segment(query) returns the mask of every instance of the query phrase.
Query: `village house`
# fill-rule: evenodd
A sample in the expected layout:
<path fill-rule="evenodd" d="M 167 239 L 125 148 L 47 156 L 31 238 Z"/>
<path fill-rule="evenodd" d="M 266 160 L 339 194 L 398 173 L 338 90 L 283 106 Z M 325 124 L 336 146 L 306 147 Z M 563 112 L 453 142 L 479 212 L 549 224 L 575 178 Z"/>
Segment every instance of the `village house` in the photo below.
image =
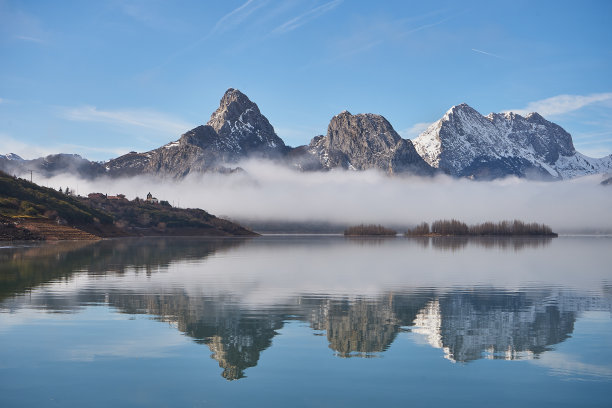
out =
<path fill-rule="evenodd" d="M 107 199 L 112 200 L 125 200 L 125 195 L 123 194 L 118 194 L 115 196 L 107 196 Z"/>
<path fill-rule="evenodd" d="M 151 193 L 149 192 L 147 195 L 146 201 L 149 203 L 157 204 L 159 202 L 157 198 L 153 197 Z"/>

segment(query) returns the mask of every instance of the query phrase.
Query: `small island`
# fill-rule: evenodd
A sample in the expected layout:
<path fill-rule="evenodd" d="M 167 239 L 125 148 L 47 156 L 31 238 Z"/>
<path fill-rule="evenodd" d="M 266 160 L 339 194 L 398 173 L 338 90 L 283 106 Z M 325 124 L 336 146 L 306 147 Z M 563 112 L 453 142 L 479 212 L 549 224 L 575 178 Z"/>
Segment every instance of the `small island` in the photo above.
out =
<path fill-rule="evenodd" d="M 469 226 L 465 223 L 454 219 L 449 220 L 440 220 L 434 221 L 430 226 L 426 221 L 405 232 L 405 236 L 435 237 L 442 236 L 496 236 L 500 237 L 507 236 L 519 236 L 526 237 L 530 236 L 549 237 L 556 237 L 559 235 L 553 232 L 551 228 L 547 225 L 538 223 L 526 223 L 519 220 L 495 222 L 486 222 Z"/>
<path fill-rule="evenodd" d="M 529 223 L 518 220 L 494 222 L 486 222 L 478 224 L 470 225 L 454 219 L 449 220 L 440 220 L 434 221 L 431 225 L 427 222 L 423 222 L 408 230 L 403 235 L 407 237 L 451 237 L 455 236 L 468 237 L 485 237 L 489 236 L 494 237 L 557 237 L 558 235 L 547 225 L 533 222 Z M 346 228 L 344 232 L 344 236 L 397 236 L 396 230 L 379 225 L 373 224 L 362 224 Z"/>
<path fill-rule="evenodd" d="M 381 225 L 377 225 L 371 224 L 367 225 L 361 224 L 362 225 L 352 226 L 348 228 L 344 231 L 344 236 L 397 236 L 397 231 L 385 227 Z"/>

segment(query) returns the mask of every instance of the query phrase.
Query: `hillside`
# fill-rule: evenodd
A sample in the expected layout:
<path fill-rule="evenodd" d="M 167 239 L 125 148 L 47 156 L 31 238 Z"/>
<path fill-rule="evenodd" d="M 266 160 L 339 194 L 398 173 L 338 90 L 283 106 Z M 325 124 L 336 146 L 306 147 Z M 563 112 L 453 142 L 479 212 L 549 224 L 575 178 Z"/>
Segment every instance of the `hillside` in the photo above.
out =
<path fill-rule="evenodd" d="M 113 229 L 108 229 L 101 225 L 93 225 L 83 229 L 94 233 L 99 230 L 101 235 L 116 235 L 119 228 L 120 234 L 132 236 L 144 235 L 149 236 L 155 235 L 160 236 L 170 235 L 175 236 L 207 235 L 214 236 L 247 236 L 256 234 L 235 223 L 217 217 L 201 209 L 190 209 L 174 208 L 168 202 L 153 203 L 137 198 L 131 201 L 122 197 L 107 197 L 102 194 L 90 194 L 88 198 L 79 199 L 93 210 L 101 211 L 111 214 L 114 220 Z"/>
<path fill-rule="evenodd" d="M 78 197 L 38 185 L 0 172 L 0 240 L 26 240 L 41 239 L 64 240 L 92 240 L 107 237 L 166 235 L 211 236 L 251 236 L 256 234 L 232 222 L 218 218 L 200 209 L 184 209 L 174 208 L 167 204 L 152 203 L 137 199 L 131 201 L 120 197 L 107 197 L 101 194 L 92 194 L 88 197 Z"/>

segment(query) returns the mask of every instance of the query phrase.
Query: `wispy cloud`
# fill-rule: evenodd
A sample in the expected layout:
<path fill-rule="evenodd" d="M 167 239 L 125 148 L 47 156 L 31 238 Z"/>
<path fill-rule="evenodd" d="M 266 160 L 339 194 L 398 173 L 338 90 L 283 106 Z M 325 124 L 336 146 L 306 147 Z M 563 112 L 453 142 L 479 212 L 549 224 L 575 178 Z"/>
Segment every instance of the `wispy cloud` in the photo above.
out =
<path fill-rule="evenodd" d="M 42 44 L 46 43 L 51 36 L 50 32 L 44 29 L 42 24 L 38 17 L 23 10 L 17 4 L 13 4 L 0 0 L 0 37 L 10 38 L 15 40 Z"/>
<path fill-rule="evenodd" d="M 271 32 L 274 34 L 280 34 L 292 31 L 312 20 L 332 10 L 342 3 L 343 0 L 334 0 L 329 2 L 313 8 L 308 11 L 289 20 L 277 27 Z"/>
<path fill-rule="evenodd" d="M 578 360 L 577 357 L 569 354 L 555 352 L 553 353 L 544 353 L 539 359 L 531 360 L 531 364 L 547 367 L 553 374 L 570 378 L 574 378 L 578 376 L 593 380 L 612 379 L 612 368 L 601 364 L 596 364 L 586 363 Z"/>
<path fill-rule="evenodd" d="M 158 73 L 166 66 L 182 55 L 194 49 L 215 35 L 221 33 L 228 31 L 237 27 L 244 23 L 247 18 L 257 10 L 266 5 L 269 0 L 247 0 L 245 3 L 224 15 L 218 20 L 210 31 L 203 36 L 172 53 L 162 62 L 156 66 L 146 71 L 140 79 L 149 80 Z"/>
<path fill-rule="evenodd" d="M 61 115 L 63 118 L 74 121 L 95 122 L 106 123 L 112 125 L 125 126 L 141 128 L 174 135 L 180 135 L 192 127 L 192 125 L 179 119 L 156 111 L 148 110 L 101 110 L 93 106 L 82 106 L 71 108 L 62 108 Z"/>
<path fill-rule="evenodd" d="M 503 57 L 496 54 L 473 48 L 471 50 L 477 53 L 478 53 L 496 58 L 504 60 L 506 60 L 507 59 Z"/>
<path fill-rule="evenodd" d="M 439 25 L 453 18 L 453 16 L 449 16 L 449 17 L 444 18 L 432 23 L 422 25 L 408 30 L 404 33 L 405 35 L 414 33 L 423 30 Z"/>
<path fill-rule="evenodd" d="M 560 115 L 579 110 L 587 106 L 605 102 L 612 101 L 612 92 L 607 93 L 598 93 L 587 95 L 560 95 L 532 102 L 528 103 L 525 108 L 508 110 L 508 112 L 513 112 L 524 115 L 533 112 L 537 112 L 544 116 L 551 116 Z"/>
<path fill-rule="evenodd" d="M 442 24 L 458 15 L 456 14 L 450 15 L 431 21 L 433 17 L 442 14 L 447 14 L 449 10 L 440 10 L 424 14 L 401 19 L 375 19 L 371 21 L 367 21 L 359 26 L 351 35 L 345 36 L 335 44 L 335 48 L 333 57 L 320 60 L 314 63 L 302 67 L 303 70 L 316 66 L 332 63 L 359 54 L 363 53 L 375 48 L 381 44 L 393 42 L 400 44 L 404 44 L 407 37 L 420 31 L 426 30 Z M 432 22 L 425 22 L 428 20 Z"/>
<path fill-rule="evenodd" d="M 13 37 L 16 38 L 16 39 L 28 42 L 32 42 L 42 44 L 46 42 L 43 39 L 35 37 L 30 36 L 16 35 Z"/>
<path fill-rule="evenodd" d="M 14 153 L 25 159 L 32 159 L 54 153 L 59 152 L 39 145 L 33 145 L 25 143 L 4 133 L 0 133 L 0 154 Z"/>
<path fill-rule="evenodd" d="M 114 156 L 119 156 L 127 153 L 134 149 L 125 147 L 108 147 L 110 148 L 88 146 L 84 145 L 76 144 L 61 144 L 58 151 L 65 152 L 65 151 L 70 152 L 77 151 L 81 152 L 104 153 L 108 153 Z"/>
<path fill-rule="evenodd" d="M 102 147 L 65 143 L 61 143 L 42 145 L 38 143 L 25 143 L 17 139 L 6 134 L 0 133 L 0 154 L 14 153 L 25 159 L 33 159 L 46 156 L 51 154 L 64 153 L 76 153 L 86 157 L 94 153 L 103 153 L 112 156 L 118 156 L 126 153 L 133 149 L 125 147 L 110 147 L 106 148 Z"/>
<path fill-rule="evenodd" d="M 399 132 L 402 137 L 409 139 L 413 139 L 417 137 L 427 129 L 432 123 L 430 122 L 420 122 L 415 124 L 411 127 L 407 129 L 403 130 Z"/>
<path fill-rule="evenodd" d="M 211 31 L 210 35 L 220 32 L 223 32 L 235 27 L 242 23 L 254 12 L 265 5 L 268 2 L 264 0 L 263 1 L 247 0 L 245 3 L 226 14 L 219 19 Z"/>

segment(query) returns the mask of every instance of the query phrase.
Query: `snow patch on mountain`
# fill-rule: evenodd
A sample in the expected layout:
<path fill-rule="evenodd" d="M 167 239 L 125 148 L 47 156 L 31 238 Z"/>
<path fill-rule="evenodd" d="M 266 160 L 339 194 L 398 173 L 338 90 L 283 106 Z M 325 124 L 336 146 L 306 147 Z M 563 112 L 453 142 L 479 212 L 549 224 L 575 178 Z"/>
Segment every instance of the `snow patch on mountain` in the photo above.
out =
<path fill-rule="evenodd" d="M 11 161 L 21 161 L 25 160 L 18 155 L 13 153 L 9 153 L 5 155 L 0 155 L 0 159 L 3 159 Z"/>
<path fill-rule="evenodd" d="M 592 159 L 575 151 L 571 135 L 559 126 L 545 119 L 537 113 L 531 113 L 525 117 L 511 112 L 503 113 L 494 113 L 484 116 L 466 104 L 460 104 L 449 109 L 441 119 L 430 126 L 418 137 L 413 142 L 416 149 L 423 159 L 433 167 L 439 168 L 455 176 L 469 176 L 493 178 L 514 175 L 521 177 L 537 177 L 561 179 L 573 178 L 585 175 L 612 171 L 612 158 Z"/>

